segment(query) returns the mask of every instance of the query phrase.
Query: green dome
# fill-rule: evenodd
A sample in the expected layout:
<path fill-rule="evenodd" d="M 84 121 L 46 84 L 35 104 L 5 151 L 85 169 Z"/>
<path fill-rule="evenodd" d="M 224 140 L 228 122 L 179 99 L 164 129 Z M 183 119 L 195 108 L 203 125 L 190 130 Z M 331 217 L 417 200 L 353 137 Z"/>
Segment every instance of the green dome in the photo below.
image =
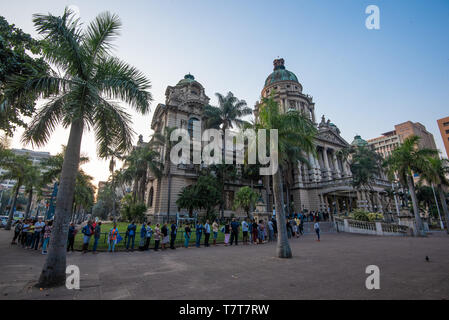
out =
<path fill-rule="evenodd" d="M 353 146 L 359 147 L 362 146 L 367 146 L 368 144 L 368 142 L 363 139 L 362 139 L 360 135 L 356 135 L 353 142 L 350 144 Z"/>
<path fill-rule="evenodd" d="M 277 59 L 275 60 L 274 61 L 274 71 L 267 78 L 265 82 L 265 86 L 267 86 L 277 82 L 284 81 L 293 81 L 299 83 L 298 79 L 294 73 L 289 71 L 285 69 L 284 63 L 284 59 Z"/>
<path fill-rule="evenodd" d="M 196 82 L 194 76 L 189 73 L 190 74 L 185 75 L 184 79 L 182 79 L 182 80 L 178 82 L 178 85 L 188 84 L 191 83 Z"/>

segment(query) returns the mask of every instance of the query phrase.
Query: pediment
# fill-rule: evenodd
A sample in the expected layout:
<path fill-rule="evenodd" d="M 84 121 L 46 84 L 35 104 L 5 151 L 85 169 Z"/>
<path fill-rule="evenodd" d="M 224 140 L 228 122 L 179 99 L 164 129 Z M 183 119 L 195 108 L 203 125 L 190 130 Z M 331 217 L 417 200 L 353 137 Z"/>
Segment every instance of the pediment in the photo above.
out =
<path fill-rule="evenodd" d="M 349 143 L 344 140 L 341 136 L 329 128 L 328 130 L 323 131 L 319 132 L 317 136 L 317 140 L 320 140 L 324 142 L 329 143 L 343 147 L 345 147 L 349 146 Z"/>

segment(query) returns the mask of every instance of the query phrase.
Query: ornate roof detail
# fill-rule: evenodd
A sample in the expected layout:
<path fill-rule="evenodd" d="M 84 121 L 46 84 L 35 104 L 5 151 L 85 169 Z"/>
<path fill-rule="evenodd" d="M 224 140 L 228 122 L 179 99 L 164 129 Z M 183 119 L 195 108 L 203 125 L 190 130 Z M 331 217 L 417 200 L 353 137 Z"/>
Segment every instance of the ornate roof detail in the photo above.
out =
<path fill-rule="evenodd" d="M 298 79 L 294 73 L 285 69 L 285 63 L 284 59 L 275 59 L 273 63 L 274 65 L 274 71 L 267 78 L 265 82 L 265 87 L 271 84 L 282 81 L 293 81 L 299 83 Z"/>

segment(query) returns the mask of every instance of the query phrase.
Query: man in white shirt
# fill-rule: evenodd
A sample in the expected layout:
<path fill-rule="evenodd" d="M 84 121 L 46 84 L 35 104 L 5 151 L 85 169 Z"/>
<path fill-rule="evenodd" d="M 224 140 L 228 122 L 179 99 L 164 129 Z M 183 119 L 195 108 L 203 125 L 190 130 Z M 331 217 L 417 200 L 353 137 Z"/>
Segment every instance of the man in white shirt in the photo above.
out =
<path fill-rule="evenodd" d="M 204 225 L 205 235 L 205 241 L 204 243 L 205 247 L 209 247 L 209 241 L 211 230 L 209 222 L 209 220 L 206 220 L 206 224 Z"/>
<path fill-rule="evenodd" d="M 34 248 L 36 251 L 38 248 L 41 237 L 41 233 L 45 224 L 42 220 L 42 218 L 39 218 L 37 222 L 34 225 L 34 231 L 32 243 L 31 248 L 35 247 Z"/>

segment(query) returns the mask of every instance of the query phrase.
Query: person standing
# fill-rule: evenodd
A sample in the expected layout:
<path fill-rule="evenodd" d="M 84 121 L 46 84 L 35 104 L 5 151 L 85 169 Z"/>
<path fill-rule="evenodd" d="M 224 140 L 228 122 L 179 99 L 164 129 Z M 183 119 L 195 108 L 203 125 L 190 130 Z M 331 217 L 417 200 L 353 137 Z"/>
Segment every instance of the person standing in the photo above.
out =
<path fill-rule="evenodd" d="M 314 225 L 314 228 L 317 235 L 317 241 L 320 241 L 320 226 L 318 221 L 316 221 Z"/>
<path fill-rule="evenodd" d="M 43 229 L 46 224 L 42 221 L 42 218 L 39 218 L 37 222 L 34 225 L 34 233 L 32 242 L 31 247 L 32 249 L 34 246 L 34 250 L 38 250 L 38 248 L 41 238 L 41 233 Z"/>
<path fill-rule="evenodd" d="M 199 248 L 203 230 L 203 225 L 198 221 L 196 224 L 195 228 L 196 230 L 196 247 Z"/>
<path fill-rule="evenodd" d="M 42 253 L 42 254 L 46 255 L 47 253 L 47 248 L 50 240 L 52 225 L 52 221 L 47 221 L 42 231 L 43 236 Z"/>
<path fill-rule="evenodd" d="M 177 225 L 175 221 L 173 219 L 170 229 L 171 229 L 170 238 L 170 248 L 174 250 L 175 248 L 176 250 L 175 243 L 177 232 Z"/>
<path fill-rule="evenodd" d="M 159 249 L 160 240 L 161 236 L 160 224 L 158 223 L 155 228 L 154 232 L 154 236 L 155 244 L 154 251 L 158 251 Z"/>
<path fill-rule="evenodd" d="M 133 220 L 129 226 L 128 224 L 127 231 L 127 235 L 126 250 L 129 250 L 129 246 L 131 241 L 132 241 L 131 246 L 131 251 L 135 250 L 134 249 L 135 239 L 136 230 L 137 226 L 136 226 L 134 221 Z"/>
<path fill-rule="evenodd" d="M 94 254 L 98 252 L 95 251 L 97 250 L 98 242 L 101 236 L 101 222 L 97 222 L 95 227 L 94 230 L 94 243 L 93 248 L 92 250 Z"/>
<path fill-rule="evenodd" d="M 205 239 L 204 243 L 205 247 L 209 247 L 209 241 L 211 230 L 209 222 L 209 220 L 206 220 L 206 222 L 204 226 Z"/>
<path fill-rule="evenodd" d="M 117 223 L 114 223 L 113 228 L 110 230 L 108 240 L 108 252 L 113 252 L 115 251 L 115 247 L 117 243 L 118 237 L 118 230 L 116 224 Z"/>
<path fill-rule="evenodd" d="M 231 247 L 234 241 L 235 239 L 235 245 L 238 245 L 239 225 L 240 226 L 239 222 L 237 222 L 235 218 L 233 218 L 231 224 L 231 238 L 230 243 Z"/>
<path fill-rule="evenodd" d="M 165 250 L 167 249 L 166 246 L 169 242 L 169 233 L 167 223 L 164 223 L 162 229 L 161 228 L 162 238 L 162 249 Z"/>
<path fill-rule="evenodd" d="M 150 244 L 153 233 L 153 231 L 151 225 L 151 221 L 149 221 L 146 228 L 145 241 L 144 249 L 145 251 L 149 249 Z"/>
<path fill-rule="evenodd" d="M 188 248 L 190 239 L 191 237 L 191 230 L 189 224 L 187 224 L 184 230 L 184 244 L 185 248 Z"/>
<path fill-rule="evenodd" d="M 273 222 L 274 221 L 270 220 L 268 222 L 268 230 L 269 242 L 275 241 L 274 240 L 274 229 Z"/>
<path fill-rule="evenodd" d="M 84 234 L 83 241 L 83 253 L 87 253 L 90 240 L 90 239 L 93 233 L 92 226 L 92 222 L 89 220 L 87 224 L 83 227 L 82 232 Z"/>
<path fill-rule="evenodd" d="M 144 221 L 140 230 L 140 235 L 139 250 L 141 251 L 145 250 L 144 249 L 146 234 L 146 224 Z"/>
<path fill-rule="evenodd" d="M 218 233 L 219 225 L 217 221 L 218 220 L 215 220 L 212 225 L 213 237 L 213 244 L 214 246 L 218 245 L 216 244 L 218 236 Z"/>
<path fill-rule="evenodd" d="M 19 220 L 16 225 L 14 229 L 14 236 L 12 240 L 11 245 L 13 245 L 17 244 L 16 241 L 18 239 L 19 243 L 21 238 L 20 236 L 22 229 L 23 224 L 22 220 Z"/>
<path fill-rule="evenodd" d="M 258 232 L 259 244 L 263 244 L 265 240 L 265 227 L 262 219 L 261 221 L 260 219 L 258 227 Z"/>
<path fill-rule="evenodd" d="M 76 229 L 73 222 L 72 222 L 69 227 L 68 234 L 68 238 L 67 251 L 68 253 L 71 249 L 72 253 L 74 250 L 74 242 L 76 233 Z"/>
<path fill-rule="evenodd" d="M 242 223 L 243 242 L 246 245 L 248 245 L 248 236 L 249 226 L 247 220 L 247 218 L 245 218 Z"/>
<path fill-rule="evenodd" d="M 229 241 L 230 237 L 231 229 L 229 222 L 227 221 L 224 227 L 224 232 L 225 236 L 224 238 L 225 246 L 228 246 L 229 245 Z"/>

